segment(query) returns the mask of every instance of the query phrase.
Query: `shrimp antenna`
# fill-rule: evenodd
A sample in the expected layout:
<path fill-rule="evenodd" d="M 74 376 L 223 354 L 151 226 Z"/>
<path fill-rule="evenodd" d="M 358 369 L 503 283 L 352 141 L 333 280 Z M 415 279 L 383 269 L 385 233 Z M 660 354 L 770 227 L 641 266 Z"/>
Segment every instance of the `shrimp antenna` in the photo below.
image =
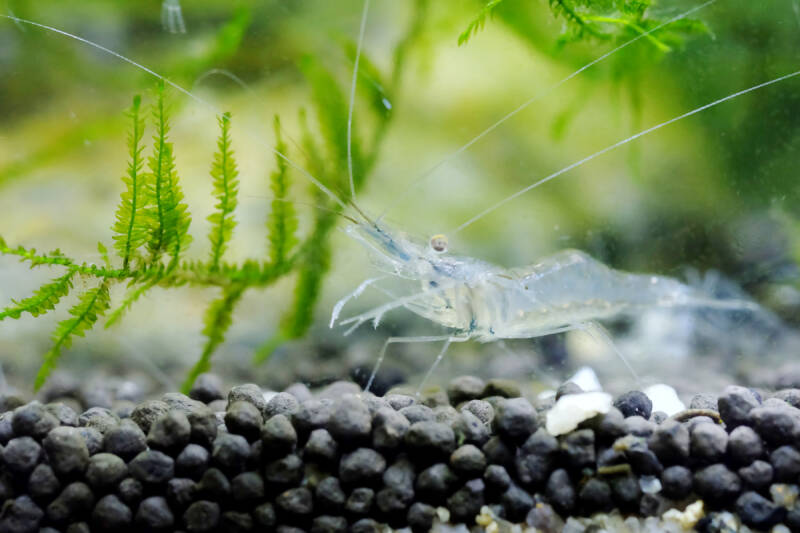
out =
<path fill-rule="evenodd" d="M 441 167 L 454 159 L 501 125 L 537 101 L 543 98 L 583 72 L 639 40 L 647 37 L 668 25 L 687 17 L 696 12 L 716 2 L 718 0 L 709 0 L 660 24 L 645 32 L 641 33 L 586 64 L 548 88 L 541 91 L 526 101 L 485 129 L 462 146 L 448 155 L 424 172 L 410 184 L 408 188 L 391 204 L 381 213 L 377 220 L 379 221 L 392 209 L 396 207 L 409 196 L 411 189 L 419 185 Z"/>
<path fill-rule="evenodd" d="M 208 108 L 218 115 L 222 115 L 222 111 L 209 102 L 197 96 L 190 91 L 170 80 L 164 76 L 117 52 L 80 36 L 47 25 L 10 15 L 0 14 L 0 17 L 8 19 L 16 23 L 29 25 L 43 29 L 83 43 L 130 64 L 139 69 L 162 81 L 193 100 Z M 312 183 L 341 207 L 346 209 L 346 204 L 335 194 L 301 166 L 273 147 L 268 145 L 268 149 L 306 177 Z"/>
<path fill-rule="evenodd" d="M 377 223 L 370 218 L 356 203 L 354 200 L 350 199 L 348 202 L 366 221 L 370 225 L 377 227 Z M 359 224 L 358 222 L 355 223 Z"/>
<path fill-rule="evenodd" d="M 347 158 L 349 181 L 351 198 L 355 199 L 356 195 L 355 190 L 353 171 L 352 150 L 352 123 L 354 108 L 355 94 L 357 83 L 359 64 L 365 31 L 366 23 L 370 0 L 365 0 L 363 7 L 355 59 L 349 99 L 347 129 Z"/>
<path fill-rule="evenodd" d="M 246 198 L 265 199 L 272 201 L 276 201 L 290 204 L 313 208 L 340 216 L 352 223 L 358 225 L 359 223 L 356 219 L 346 214 L 331 208 L 317 204 L 295 200 L 291 200 L 287 198 L 279 198 L 274 196 L 262 195 L 245 195 Z"/>
<path fill-rule="evenodd" d="M 208 78 L 216 75 L 224 77 L 235 83 L 249 94 L 254 96 L 255 91 L 241 78 L 232 72 L 226 69 L 216 68 L 211 68 L 196 78 L 191 87 L 194 88 Z"/>
<path fill-rule="evenodd" d="M 486 215 L 531 190 L 551 180 L 600 156 L 657 130 L 743 95 L 772 85 L 800 75 L 800 70 L 798 70 L 725 96 L 668 120 L 652 126 L 581 159 L 551 174 L 505 198 L 479 213 L 450 232 L 457 233 Z"/>

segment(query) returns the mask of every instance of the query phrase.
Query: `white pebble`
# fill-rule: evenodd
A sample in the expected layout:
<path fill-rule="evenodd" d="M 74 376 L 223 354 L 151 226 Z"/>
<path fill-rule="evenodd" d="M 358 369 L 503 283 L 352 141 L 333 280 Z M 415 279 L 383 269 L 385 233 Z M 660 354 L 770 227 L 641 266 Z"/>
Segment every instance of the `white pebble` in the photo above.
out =
<path fill-rule="evenodd" d="M 579 386 L 584 392 L 591 392 L 602 391 L 602 387 L 596 374 L 592 368 L 588 366 L 584 366 L 579 368 L 573 376 L 567 380 L 572 382 Z"/>
<path fill-rule="evenodd" d="M 652 405 L 652 411 L 661 411 L 665 413 L 669 416 L 673 415 L 686 409 L 685 405 L 679 398 L 674 388 L 664 384 L 656 384 L 646 388 L 643 392 L 650 398 Z"/>
<path fill-rule="evenodd" d="M 662 490 L 662 485 L 660 481 L 657 477 L 653 476 L 642 476 L 639 480 L 640 487 L 643 493 L 652 494 L 656 494 Z"/>
<path fill-rule="evenodd" d="M 705 514 L 703 500 L 698 500 L 687 506 L 683 512 L 676 509 L 671 509 L 667 511 L 662 515 L 662 519 L 666 522 L 674 522 L 686 530 L 691 530 L 695 525 Z"/>
<path fill-rule="evenodd" d="M 564 434 L 576 428 L 580 423 L 597 415 L 607 413 L 612 405 L 612 395 L 601 392 L 585 392 L 577 394 L 569 394 L 561 397 L 547 413 L 546 422 L 546 429 L 553 436 Z"/>

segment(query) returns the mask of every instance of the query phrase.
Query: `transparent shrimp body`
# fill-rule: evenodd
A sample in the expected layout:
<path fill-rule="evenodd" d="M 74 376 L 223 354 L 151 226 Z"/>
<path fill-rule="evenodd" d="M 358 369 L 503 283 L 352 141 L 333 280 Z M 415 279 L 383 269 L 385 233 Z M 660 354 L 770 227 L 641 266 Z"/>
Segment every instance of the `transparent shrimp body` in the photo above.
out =
<path fill-rule="evenodd" d="M 638 381 L 638 375 L 597 322 L 654 308 L 706 308 L 724 310 L 760 311 L 760 307 L 752 301 L 737 299 L 717 299 L 669 277 L 616 271 L 579 250 L 563 250 L 527 267 L 508 269 L 469 257 L 448 254 L 443 236 L 436 235 L 427 243 L 410 238 L 381 224 L 367 220 L 347 228 L 348 234 L 366 246 L 376 267 L 385 273 L 385 277 L 369 279 L 335 305 L 331 320 L 332 328 L 346 302 L 362 293 L 366 287 L 390 276 L 411 281 L 417 289 L 406 295 L 399 296 L 383 290 L 392 299 L 383 305 L 341 321 L 340 325 L 349 325 L 346 335 L 369 320 L 376 328 L 386 312 L 403 308 L 452 331 L 448 334 L 414 337 L 389 337 L 383 345 L 366 387 L 368 391 L 391 343 L 445 342 L 418 388 L 418 394 L 452 343 L 473 339 L 483 342 L 501 341 L 505 339 L 532 338 L 581 329 L 598 341 L 607 343 Z"/>
<path fill-rule="evenodd" d="M 387 274 L 419 282 L 419 291 L 360 315 L 344 320 L 342 324 L 361 324 L 371 319 L 376 325 L 386 311 L 403 307 L 435 323 L 456 330 L 459 335 L 487 342 L 503 339 L 536 337 L 652 307 L 706 307 L 728 309 L 753 309 L 756 304 L 740 300 L 719 300 L 707 297 L 689 286 L 669 277 L 619 272 L 577 250 L 564 250 L 528 267 L 508 269 L 472 258 L 449 254 L 391 231 L 387 226 L 362 224 L 349 227 L 348 233 L 367 246 L 377 267 Z"/>

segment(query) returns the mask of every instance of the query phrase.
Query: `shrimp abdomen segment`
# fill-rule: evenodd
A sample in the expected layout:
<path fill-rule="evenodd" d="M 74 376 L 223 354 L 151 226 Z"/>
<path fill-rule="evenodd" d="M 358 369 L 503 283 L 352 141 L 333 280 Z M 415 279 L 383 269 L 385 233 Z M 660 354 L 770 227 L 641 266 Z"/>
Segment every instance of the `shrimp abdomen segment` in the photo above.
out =
<path fill-rule="evenodd" d="M 498 291 L 485 291 L 483 302 L 478 299 L 471 303 L 480 319 L 480 333 L 483 338 L 509 338 L 532 337 L 561 326 L 605 319 L 635 312 L 644 307 L 680 307 L 684 306 L 742 308 L 744 302 L 733 303 L 729 306 L 719 305 L 722 301 L 706 298 L 687 285 L 668 277 L 627 273 L 614 270 L 580 251 L 565 250 L 528 267 L 509 270 L 508 282 Z"/>

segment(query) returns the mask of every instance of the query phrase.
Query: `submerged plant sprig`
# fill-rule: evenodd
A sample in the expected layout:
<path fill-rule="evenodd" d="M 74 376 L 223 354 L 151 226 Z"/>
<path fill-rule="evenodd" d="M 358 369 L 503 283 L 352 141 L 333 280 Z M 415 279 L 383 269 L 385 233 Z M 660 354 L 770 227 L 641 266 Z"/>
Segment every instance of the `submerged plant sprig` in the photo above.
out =
<path fill-rule="evenodd" d="M 330 261 L 330 235 L 344 206 L 312 189 L 318 209 L 307 236 L 299 236 L 297 214 L 289 199 L 293 173 L 277 116 L 275 120 L 276 146 L 276 168 L 269 176 L 266 184 L 272 192 L 271 210 L 266 219 L 267 257 L 233 263 L 225 259 L 236 227 L 235 212 L 238 204 L 239 174 L 234 155 L 230 114 L 219 115 L 219 134 L 210 174 L 216 210 L 208 217 L 210 249 L 206 260 L 188 260 L 183 257 L 193 239 L 190 233 L 191 216 L 181 188 L 176 166 L 174 146 L 169 138 L 170 112 L 165 93 L 165 78 L 160 79 L 149 114 L 143 107 L 142 99 L 137 95 L 127 113 L 131 123 L 127 140 L 128 164 L 122 180 L 124 186 L 112 225 L 114 261 L 103 243 L 98 244 L 102 265 L 80 262 L 57 251 L 44 254 L 23 246 L 10 247 L 0 236 L 0 254 L 18 257 L 32 267 L 47 266 L 65 270 L 30 295 L 0 310 L 0 320 L 28 315 L 38 316 L 54 309 L 60 301 L 74 291 L 79 293 L 68 317 L 57 324 L 51 346 L 35 380 L 35 389 L 42 386 L 76 336 L 83 336 L 106 316 L 105 328 L 119 322 L 128 310 L 154 287 L 169 289 L 187 285 L 218 288 L 220 294 L 207 308 L 202 332 L 206 339 L 203 350 L 182 385 L 186 392 L 198 375 L 210 368 L 213 354 L 223 342 L 233 321 L 235 309 L 249 288 L 264 288 L 296 272 L 295 300 L 288 307 L 273 337 L 257 351 L 256 361 L 265 361 L 278 344 L 302 337 L 313 323 L 313 314 Z M 392 96 L 396 93 L 409 48 L 420 33 L 428 0 L 416 0 L 415 15 L 404 38 L 398 41 L 391 75 L 385 78 L 371 60 L 362 54 L 363 73 L 358 77 L 359 88 L 370 96 L 368 110 L 375 115 L 372 130 L 359 128 L 366 139 L 362 145 L 357 134 L 348 148 L 346 99 L 335 76 L 315 58 L 308 56 L 300 66 L 309 81 L 317 120 L 317 136 L 304 124 L 302 150 L 309 173 L 333 190 L 343 191 L 347 176 L 342 171 L 351 155 L 355 192 L 363 187 L 391 118 Z M 125 284 L 127 290 L 119 302 L 111 302 L 111 287 Z M 146 155 L 145 130 L 149 119 L 154 130 L 151 149 Z"/>
<path fill-rule="evenodd" d="M 220 262 L 227 248 L 236 224 L 232 214 L 237 206 L 238 184 L 238 171 L 231 146 L 230 129 L 230 113 L 224 113 L 219 119 L 220 133 L 218 144 L 218 151 L 215 155 L 211 171 L 211 175 L 213 179 L 214 195 L 217 199 L 216 211 L 208 217 L 211 227 L 209 238 L 211 245 L 210 261 L 212 269 L 218 270 Z M 282 152 L 281 146 L 279 142 L 277 149 Z"/>
<path fill-rule="evenodd" d="M 178 181 L 172 143 L 168 142 L 169 126 L 168 112 L 165 107 L 164 84 L 160 82 L 157 100 L 153 110 L 153 117 L 156 124 L 156 133 L 154 137 L 154 152 L 147 162 L 151 171 L 147 184 L 150 204 L 145 211 L 149 240 L 147 244 L 153 261 L 160 259 L 162 253 L 169 253 L 171 268 L 176 265 L 182 252 L 186 249 L 191 241 L 188 231 L 191 220 L 188 211 L 188 206 L 182 202 L 183 194 Z M 223 129 L 223 135 L 227 134 Z"/>
<path fill-rule="evenodd" d="M 145 171 L 143 142 L 145 126 L 141 96 L 135 96 L 127 115 L 131 121 L 128 142 L 129 163 L 122 180 L 125 188 L 121 195 L 112 226 L 114 249 L 121 265 L 112 266 L 106 247 L 101 243 L 97 246 L 103 258 L 103 265 L 81 263 L 66 256 L 58 250 L 44 254 L 23 246 L 11 247 L 0 236 L 0 254 L 17 256 L 32 267 L 45 266 L 65 268 L 66 272 L 40 287 L 29 297 L 14 301 L 0 311 L 0 320 L 7 318 L 18 319 L 25 313 L 38 316 L 50 311 L 77 286 L 75 279 L 95 280 L 95 285 L 80 292 L 77 303 L 69 310 L 69 317 L 59 322 L 53 334 L 52 346 L 45 355 L 34 384 L 36 390 L 41 387 L 75 337 L 82 337 L 107 314 L 106 328 L 118 322 L 127 310 L 152 288 L 157 286 L 168 288 L 185 285 L 216 286 L 222 290 L 222 297 L 210 305 L 203 333 L 208 339 L 200 358 L 184 384 L 187 389 L 199 373 L 209 368 L 211 356 L 222 341 L 231 322 L 234 307 L 247 288 L 268 286 L 290 272 L 295 260 L 288 252 L 293 244 L 295 222 L 286 214 L 279 216 L 288 230 L 274 235 L 274 246 L 282 246 L 287 252 L 278 260 L 248 260 L 238 264 L 225 263 L 224 255 L 231 241 L 235 224 L 233 214 L 237 205 L 238 175 L 230 133 L 230 114 L 223 114 L 219 120 L 220 133 L 211 170 L 212 184 L 217 202 L 214 213 L 209 216 L 211 252 L 208 261 L 184 261 L 182 256 L 191 241 L 189 232 L 190 214 L 183 197 L 175 164 L 173 144 L 168 141 L 169 113 L 164 87 L 160 84 L 156 93 L 152 116 L 155 126 L 152 151 Z M 128 283 L 128 291 L 119 304 L 113 309 L 109 290 L 114 283 Z M 289 172 L 284 164 L 280 171 L 283 190 L 288 190 Z M 286 148 L 279 139 L 278 150 Z"/>
<path fill-rule="evenodd" d="M 638 35 L 644 35 L 656 53 L 667 53 L 689 36 L 709 33 L 708 27 L 701 21 L 694 19 L 685 19 L 668 22 L 668 18 L 648 13 L 653 0 L 548 0 L 548 4 L 554 17 L 564 22 L 561 34 L 557 42 L 561 45 L 589 38 L 600 40 L 613 40 L 622 41 Z M 529 32 L 532 25 L 525 21 L 533 16 L 529 11 L 529 3 L 525 0 L 484 0 L 483 5 L 477 14 L 458 37 L 458 46 L 465 44 L 483 29 L 488 18 L 498 17 L 519 33 Z M 654 28 L 663 25 L 657 33 L 646 33 Z"/>
<path fill-rule="evenodd" d="M 276 155 L 277 170 L 270 175 L 270 187 L 273 197 L 270 214 L 267 220 L 267 226 L 269 245 L 269 251 L 272 262 L 277 265 L 283 264 L 287 260 L 289 253 L 297 243 L 296 233 L 298 226 L 298 220 L 293 205 L 287 201 L 289 186 L 288 164 L 284 159 Z M 287 148 L 282 138 L 279 118 L 275 116 L 274 128 L 277 141 L 276 148 L 279 153 L 285 153 Z"/>
<path fill-rule="evenodd" d="M 266 223 L 268 238 L 268 257 L 261 260 L 249 259 L 237 264 L 224 261 L 236 226 L 234 216 L 239 188 L 238 173 L 230 132 L 231 118 L 227 113 L 219 117 L 220 132 L 210 173 L 216 209 L 208 218 L 211 226 L 208 238 L 211 246 L 207 261 L 186 261 L 182 257 L 192 239 L 189 230 L 191 217 L 180 186 L 172 143 L 168 141 L 169 115 L 164 88 L 161 84 L 156 92 L 152 115 L 155 126 L 152 151 L 145 171 L 143 138 L 146 124 L 140 96 L 136 96 L 127 114 L 131 122 L 128 138 L 129 163 L 122 179 L 124 186 L 111 228 L 118 266 L 113 265 L 105 245 L 98 243 L 103 264 L 82 263 L 63 254 L 59 249 L 45 254 L 23 246 L 10 247 L 0 236 L 0 254 L 17 256 L 33 268 L 41 266 L 62 268 L 67 271 L 41 286 L 29 297 L 17 300 L 0 310 L 0 319 L 17 319 L 26 313 L 36 317 L 53 310 L 77 286 L 76 279 L 88 280 L 91 288 L 79 291 L 78 301 L 69 311 L 69 317 L 59 322 L 52 337 L 52 343 L 36 376 L 34 388 L 40 388 L 59 362 L 63 351 L 71 346 L 74 337 L 82 337 L 106 316 L 105 328 L 116 324 L 135 303 L 154 287 L 171 288 L 187 285 L 220 288 L 220 297 L 211 303 L 205 315 L 203 333 L 206 341 L 200 357 L 185 379 L 182 389 L 187 390 L 199 374 L 210 369 L 212 355 L 224 341 L 226 333 L 232 323 L 235 307 L 248 289 L 268 286 L 296 270 L 298 274 L 295 303 L 285 317 L 279 332 L 272 340 L 286 341 L 302 336 L 311 324 L 314 308 L 329 261 L 328 237 L 342 206 L 327 205 L 324 199 L 316 198 L 323 205 L 308 236 L 302 240 L 297 235 L 298 225 L 297 214 L 289 199 L 291 172 L 285 158 L 287 147 L 282 139 L 279 119 L 275 118 L 277 169 L 270 175 L 269 186 L 274 196 Z M 334 183 L 337 177 L 329 171 L 323 175 L 324 161 L 306 125 L 305 148 L 309 149 L 308 163 L 312 170 Z M 111 285 L 127 283 L 127 293 L 113 306 L 110 296 Z M 329 141 L 333 151 L 339 149 L 340 137 Z M 337 126 L 330 116 L 327 127 Z"/>
<path fill-rule="evenodd" d="M 108 282 L 104 281 L 97 287 L 86 291 L 81 295 L 80 300 L 69 312 L 72 317 L 59 322 L 53 335 L 53 345 L 44 356 L 44 361 L 39 370 L 35 379 L 34 387 L 37 391 L 45 382 L 47 378 L 55 367 L 61 355 L 63 349 L 69 348 L 72 343 L 74 337 L 83 337 L 87 331 L 91 329 L 99 319 L 109 309 L 110 305 Z"/>
<path fill-rule="evenodd" d="M 75 270 L 70 270 L 64 275 L 59 277 L 37 289 L 32 296 L 19 301 L 12 300 L 12 305 L 7 307 L 0 312 L 0 321 L 8 317 L 18 319 L 22 314 L 26 312 L 35 317 L 42 315 L 54 309 L 62 297 L 68 294 L 72 287 L 72 279 L 76 274 Z"/>
<path fill-rule="evenodd" d="M 147 240 L 147 227 L 141 215 L 141 209 L 148 201 L 144 175 L 142 174 L 143 166 L 142 153 L 144 148 L 142 141 L 144 130 L 144 119 L 140 116 L 141 96 L 134 96 L 133 104 L 128 114 L 133 123 L 128 137 L 129 159 L 127 175 L 122 178 L 127 188 L 122 194 L 116 214 L 116 221 L 112 228 L 116 235 L 114 235 L 115 247 L 122 260 L 123 269 L 127 269 L 135 251 L 145 244 Z"/>

